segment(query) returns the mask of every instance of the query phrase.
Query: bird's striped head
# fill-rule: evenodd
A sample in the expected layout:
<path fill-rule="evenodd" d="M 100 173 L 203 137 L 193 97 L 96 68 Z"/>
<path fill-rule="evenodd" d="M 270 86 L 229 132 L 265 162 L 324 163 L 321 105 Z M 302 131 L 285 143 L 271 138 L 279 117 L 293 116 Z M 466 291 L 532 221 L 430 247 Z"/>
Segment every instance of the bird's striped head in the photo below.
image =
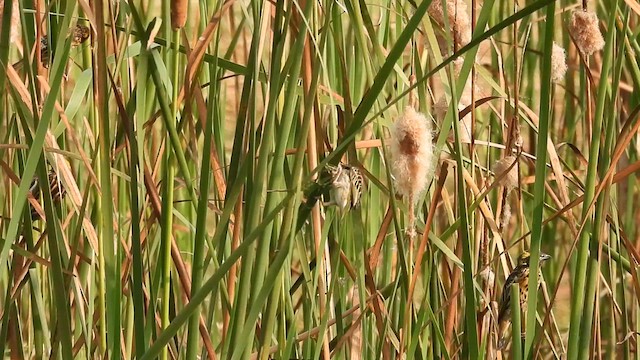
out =
<path fill-rule="evenodd" d="M 518 261 L 518 265 L 527 266 L 529 266 L 530 260 L 530 253 L 526 251 L 519 256 Z M 550 256 L 544 253 L 540 253 L 539 260 L 540 258 L 540 263 L 541 263 L 551 258 Z"/>

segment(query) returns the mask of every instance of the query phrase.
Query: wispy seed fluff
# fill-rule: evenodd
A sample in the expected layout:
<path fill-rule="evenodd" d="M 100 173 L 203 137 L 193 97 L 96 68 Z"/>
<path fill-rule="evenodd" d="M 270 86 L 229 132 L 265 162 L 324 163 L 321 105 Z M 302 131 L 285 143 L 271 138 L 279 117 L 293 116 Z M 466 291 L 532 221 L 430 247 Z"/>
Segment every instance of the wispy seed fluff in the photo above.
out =
<path fill-rule="evenodd" d="M 441 26 L 445 26 L 445 14 L 443 6 L 443 1 L 445 4 L 448 23 L 452 30 L 456 44 L 461 47 L 469 43 L 472 35 L 470 18 L 467 9 L 467 4 L 462 0 L 433 0 L 429 8 L 429 13 L 436 22 Z"/>
<path fill-rule="evenodd" d="M 593 12 L 584 10 L 577 10 L 572 13 L 569 30 L 579 50 L 586 56 L 588 56 L 600 50 L 604 47 L 605 43 L 599 27 L 597 15 Z"/>
<path fill-rule="evenodd" d="M 509 223 L 512 215 L 511 206 L 508 201 L 506 201 L 502 210 L 499 226 L 500 229 L 504 229 Z"/>
<path fill-rule="evenodd" d="M 566 58 L 565 49 L 558 45 L 554 41 L 553 45 L 551 57 L 551 78 L 553 82 L 559 82 L 563 80 L 567 70 Z"/>
<path fill-rule="evenodd" d="M 424 191 L 429 180 L 434 174 L 432 134 L 432 128 L 430 120 L 411 106 L 407 106 L 402 114 L 392 126 L 391 131 L 390 153 L 391 157 L 391 171 L 395 178 L 396 192 L 408 199 L 410 204 L 409 233 L 413 231 L 413 207 L 419 195 Z"/>
<path fill-rule="evenodd" d="M 474 88 L 476 94 L 476 98 L 482 97 L 483 89 L 478 85 L 477 76 L 476 76 L 473 88 L 472 88 L 472 77 L 469 76 L 463 90 L 457 89 L 459 97 L 458 111 L 460 111 L 472 104 L 472 90 Z M 471 115 L 467 114 L 464 118 L 460 119 L 459 123 L 460 127 L 460 143 L 471 143 L 472 127 L 472 122 Z M 437 121 L 442 121 L 450 106 L 444 93 L 434 105 L 434 114 Z M 464 61 L 464 57 L 461 56 L 453 60 L 454 76 L 454 80 L 457 80 L 462 69 Z M 453 142 L 453 133 L 448 139 Z"/>
<path fill-rule="evenodd" d="M 11 44 L 15 44 L 19 41 L 20 37 L 20 18 L 18 2 L 20 0 L 14 0 L 13 2 L 11 20 L 10 31 L 10 35 L 9 40 Z M 0 1 L 0 25 L 2 25 L 2 20 L 4 13 L 4 1 Z"/>
<path fill-rule="evenodd" d="M 513 164 L 517 159 L 513 156 L 508 156 L 496 162 L 493 167 L 493 171 L 495 175 L 497 181 L 508 190 L 515 189 L 518 185 L 518 164 Z"/>

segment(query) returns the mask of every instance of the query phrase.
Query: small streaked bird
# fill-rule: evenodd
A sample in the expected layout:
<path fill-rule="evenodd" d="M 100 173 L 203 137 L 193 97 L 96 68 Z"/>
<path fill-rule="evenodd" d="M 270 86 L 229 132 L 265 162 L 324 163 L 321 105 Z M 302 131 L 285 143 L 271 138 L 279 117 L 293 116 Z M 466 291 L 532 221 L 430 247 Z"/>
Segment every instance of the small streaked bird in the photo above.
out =
<path fill-rule="evenodd" d="M 49 184 L 51 191 L 52 200 L 56 203 L 60 202 L 64 197 L 66 195 L 66 191 L 60 180 L 54 170 L 50 169 L 48 174 L 48 178 Z M 41 189 L 37 178 L 35 178 L 31 184 L 30 191 L 34 198 L 39 199 L 41 191 Z M 31 217 L 34 221 L 40 218 L 40 215 L 32 205 L 30 207 Z"/>
<path fill-rule="evenodd" d="M 336 205 L 341 213 L 347 211 L 360 205 L 361 195 L 362 195 L 363 177 L 361 173 L 356 167 L 341 163 L 339 163 L 335 166 L 327 166 L 327 171 L 329 176 L 330 194 L 330 201 L 324 203 L 325 206 Z"/>
<path fill-rule="evenodd" d="M 86 41 L 90 37 L 91 31 L 89 27 L 83 25 L 77 24 L 71 31 L 72 41 L 71 46 L 76 47 Z M 51 60 L 51 53 L 47 36 L 40 37 L 40 48 L 41 60 L 44 67 L 48 67 Z"/>
<path fill-rule="evenodd" d="M 501 299 L 499 304 L 498 323 L 498 329 L 500 337 L 498 343 L 498 348 L 503 349 L 508 343 L 507 329 L 511 321 L 511 291 L 510 289 L 512 284 L 518 284 L 521 309 L 525 309 L 527 303 L 529 275 L 530 269 L 530 253 L 524 252 L 519 256 L 517 265 L 509 275 L 503 287 Z M 540 253 L 540 264 L 551 258 L 548 254 Z"/>

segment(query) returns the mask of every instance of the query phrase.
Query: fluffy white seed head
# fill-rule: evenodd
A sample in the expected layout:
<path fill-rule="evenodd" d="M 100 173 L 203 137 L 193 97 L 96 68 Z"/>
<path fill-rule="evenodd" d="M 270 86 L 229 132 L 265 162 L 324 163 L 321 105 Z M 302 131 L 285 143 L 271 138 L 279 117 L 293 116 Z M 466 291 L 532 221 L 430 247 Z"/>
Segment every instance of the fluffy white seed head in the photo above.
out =
<path fill-rule="evenodd" d="M 512 214 L 511 207 L 508 201 L 507 201 L 504 206 L 502 210 L 502 212 L 500 220 L 500 224 L 499 224 L 501 229 L 505 228 L 509 223 L 511 219 Z"/>
<path fill-rule="evenodd" d="M 408 197 L 414 201 L 424 191 L 428 181 L 434 174 L 432 134 L 432 126 L 430 120 L 410 106 L 407 106 L 404 112 L 395 122 L 391 130 L 390 154 L 391 158 L 391 169 L 395 179 L 396 189 L 399 194 Z"/>
<path fill-rule="evenodd" d="M 518 187 L 518 164 L 513 164 L 517 159 L 513 156 L 508 156 L 494 163 L 493 170 L 496 178 L 502 186 L 508 189 L 512 189 Z"/>
<path fill-rule="evenodd" d="M 553 82 L 559 82 L 563 80 L 565 75 L 568 68 L 567 67 L 565 49 L 558 45 L 554 41 L 553 45 L 551 59 L 551 78 Z"/>
<path fill-rule="evenodd" d="M 458 48 L 470 43 L 472 33 L 471 28 L 471 23 L 467 7 L 467 5 L 464 0 L 445 0 L 446 12 L 448 24 L 451 27 L 453 36 Z M 429 9 L 429 13 L 436 22 L 441 26 L 445 26 L 445 8 L 442 0 L 433 0 Z"/>
<path fill-rule="evenodd" d="M 597 15 L 593 12 L 584 10 L 577 10 L 572 13 L 569 30 L 579 50 L 586 56 L 588 56 L 604 48 L 605 42 L 599 27 Z"/>

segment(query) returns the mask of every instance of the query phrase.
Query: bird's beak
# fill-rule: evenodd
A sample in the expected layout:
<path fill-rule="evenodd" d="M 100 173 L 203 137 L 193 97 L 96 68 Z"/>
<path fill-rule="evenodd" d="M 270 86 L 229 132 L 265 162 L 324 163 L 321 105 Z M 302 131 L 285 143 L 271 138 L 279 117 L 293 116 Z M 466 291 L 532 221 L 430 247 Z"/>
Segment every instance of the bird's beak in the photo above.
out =
<path fill-rule="evenodd" d="M 541 253 L 540 256 L 540 261 L 545 261 L 550 259 L 551 257 L 550 255 L 543 253 Z"/>

